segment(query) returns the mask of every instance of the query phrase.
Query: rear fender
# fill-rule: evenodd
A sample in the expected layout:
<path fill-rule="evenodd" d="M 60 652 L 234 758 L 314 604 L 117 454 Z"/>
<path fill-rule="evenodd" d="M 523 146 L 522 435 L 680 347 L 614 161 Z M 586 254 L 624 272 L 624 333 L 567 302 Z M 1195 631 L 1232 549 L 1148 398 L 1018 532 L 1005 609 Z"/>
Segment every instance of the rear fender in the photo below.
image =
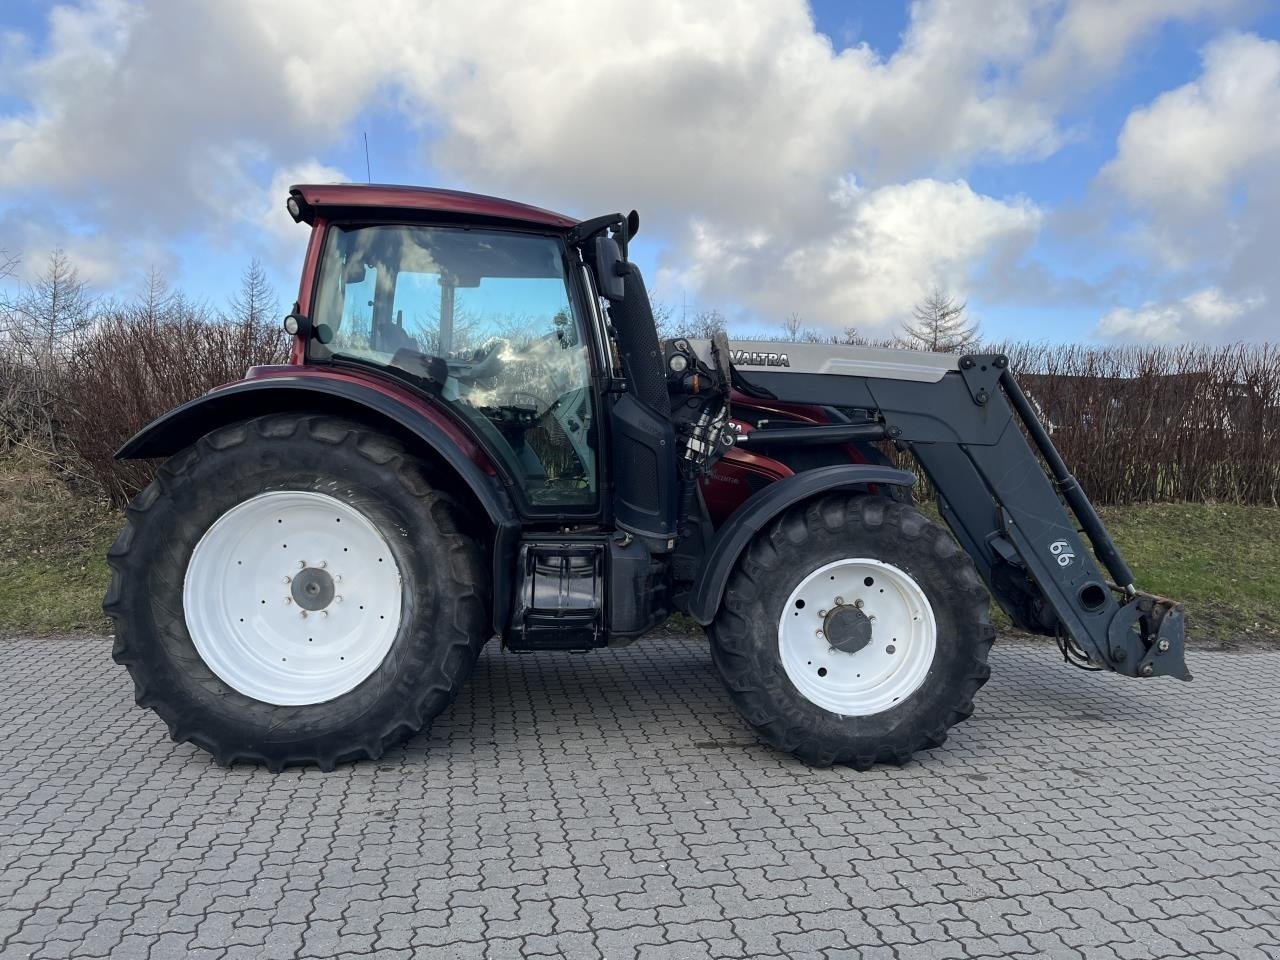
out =
<path fill-rule="evenodd" d="M 841 464 L 810 470 L 778 481 L 755 493 L 740 506 L 718 530 L 707 552 L 700 576 L 689 596 L 688 614 L 701 624 L 708 625 L 719 610 L 730 575 L 742 552 L 758 532 L 791 506 L 824 493 L 861 487 L 870 484 L 911 487 L 917 478 L 910 472 L 876 464 Z"/>
<path fill-rule="evenodd" d="M 509 613 L 509 590 L 503 588 L 510 580 L 520 525 L 513 503 L 488 458 L 446 415 L 400 390 L 354 377 L 317 372 L 276 374 L 272 371 L 215 390 L 175 408 L 134 435 L 115 454 L 117 459 L 163 458 L 176 454 L 213 430 L 231 423 L 276 412 L 307 410 L 349 417 L 383 428 L 451 472 L 451 485 L 468 493 L 483 512 L 492 531 L 491 554 L 494 580 L 493 617 L 495 629 L 501 630 Z"/>

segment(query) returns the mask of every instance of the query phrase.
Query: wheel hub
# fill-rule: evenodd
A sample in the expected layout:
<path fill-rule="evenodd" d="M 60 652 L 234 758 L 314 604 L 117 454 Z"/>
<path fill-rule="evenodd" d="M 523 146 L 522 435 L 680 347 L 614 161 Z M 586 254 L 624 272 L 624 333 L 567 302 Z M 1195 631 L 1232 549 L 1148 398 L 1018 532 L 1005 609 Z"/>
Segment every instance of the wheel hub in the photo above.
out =
<path fill-rule="evenodd" d="M 293 576 L 291 583 L 291 592 L 294 602 L 302 609 L 313 612 L 324 610 L 333 601 L 335 594 L 335 583 L 333 577 L 326 571 L 317 567 L 306 567 Z"/>
<path fill-rule="evenodd" d="M 283 490 L 262 493 L 233 506 L 214 522 L 192 551 L 183 584 L 183 614 L 193 645 L 206 666 L 230 688 L 258 701 L 283 706 L 325 703 L 355 688 L 378 669 L 395 641 L 401 621 L 403 586 L 399 567 L 387 541 L 371 520 L 352 504 L 315 491 Z"/>
<path fill-rule="evenodd" d="M 850 557 L 820 566 L 801 578 L 780 613 L 778 624 L 778 654 L 787 676 L 799 694 L 816 705 L 840 716 L 869 716 L 889 710 L 912 695 L 926 680 L 937 648 L 937 627 L 929 600 L 920 584 L 905 570 L 873 558 Z"/>
<path fill-rule="evenodd" d="M 858 607 L 851 604 L 839 605 L 827 614 L 823 622 L 823 631 L 831 648 L 843 653 L 855 654 L 868 645 L 872 638 L 872 620 Z"/>

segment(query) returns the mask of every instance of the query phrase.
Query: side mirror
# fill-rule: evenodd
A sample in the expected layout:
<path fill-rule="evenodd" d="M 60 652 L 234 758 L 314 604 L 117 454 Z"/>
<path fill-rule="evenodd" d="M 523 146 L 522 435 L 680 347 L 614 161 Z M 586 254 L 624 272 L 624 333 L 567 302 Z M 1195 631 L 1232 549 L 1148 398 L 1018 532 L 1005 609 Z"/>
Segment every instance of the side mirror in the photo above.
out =
<path fill-rule="evenodd" d="M 601 295 L 611 302 L 621 301 L 625 294 L 625 279 L 630 267 L 623 258 L 619 244 L 613 239 L 602 235 L 595 238 L 595 263 L 598 287 Z"/>

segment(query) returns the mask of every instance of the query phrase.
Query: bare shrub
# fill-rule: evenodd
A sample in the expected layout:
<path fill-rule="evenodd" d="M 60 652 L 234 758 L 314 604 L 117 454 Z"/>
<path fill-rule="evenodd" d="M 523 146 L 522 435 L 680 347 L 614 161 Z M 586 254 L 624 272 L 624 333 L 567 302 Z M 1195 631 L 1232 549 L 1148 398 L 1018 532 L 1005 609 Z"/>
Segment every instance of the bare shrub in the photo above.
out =
<path fill-rule="evenodd" d="M 1203 501 L 1274 504 L 1280 499 L 1280 346 L 1273 344 L 1196 345 L 1098 348 L 1011 343 L 982 349 L 1009 354 L 1018 379 L 1052 425 L 1054 442 L 1088 493 L 1097 502 L 1110 504 L 1149 501 Z"/>
<path fill-rule="evenodd" d="M 151 479 L 153 463 L 112 460 L 113 453 L 128 437 L 163 413 L 219 385 L 242 378 L 249 366 L 287 362 L 287 340 L 279 325 L 257 310 L 236 320 L 216 316 L 207 307 L 171 293 L 153 279 L 149 293 L 132 304 L 101 309 L 92 328 L 72 359 L 62 404 L 62 429 L 79 466 L 116 503 L 122 503 Z"/>

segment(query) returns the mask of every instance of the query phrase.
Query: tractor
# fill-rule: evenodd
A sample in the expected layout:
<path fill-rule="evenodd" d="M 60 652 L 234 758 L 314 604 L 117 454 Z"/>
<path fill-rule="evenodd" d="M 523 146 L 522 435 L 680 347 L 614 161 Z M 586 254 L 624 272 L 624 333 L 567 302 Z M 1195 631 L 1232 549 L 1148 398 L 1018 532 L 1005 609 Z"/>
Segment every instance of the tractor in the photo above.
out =
<path fill-rule="evenodd" d="M 108 557 L 112 575 L 104 606 L 115 625 L 114 659 L 132 674 L 137 702 L 220 763 L 333 766 L 378 755 L 419 731 L 454 700 L 485 644 L 496 637 L 506 651 L 579 651 L 631 643 L 676 613 L 706 628 L 712 660 L 741 716 L 771 745 L 814 765 L 896 763 L 943 742 L 989 676 L 992 596 L 1016 628 L 1054 638 L 1066 662 L 1133 678 L 1190 677 L 1184 662 L 1184 612 L 1177 602 L 1143 592 L 1001 354 L 956 355 L 830 344 L 659 337 L 643 279 L 627 250 L 640 225 L 635 212 L 579 220 L 517 202 L 441 189 L 375 185 L 295 185 L 286 200 L 291 217 L 310 229 L 297 302 L 283 322 L 292 347 L 288 364 L 263 366 L 165 414 L 127 441 L 116 456 L 160 460 L 153 482 L 137 495 Z M 895 466 L 891 452 L 929 477 L 941 523 L 916 509 L 913 473 Z"/>

